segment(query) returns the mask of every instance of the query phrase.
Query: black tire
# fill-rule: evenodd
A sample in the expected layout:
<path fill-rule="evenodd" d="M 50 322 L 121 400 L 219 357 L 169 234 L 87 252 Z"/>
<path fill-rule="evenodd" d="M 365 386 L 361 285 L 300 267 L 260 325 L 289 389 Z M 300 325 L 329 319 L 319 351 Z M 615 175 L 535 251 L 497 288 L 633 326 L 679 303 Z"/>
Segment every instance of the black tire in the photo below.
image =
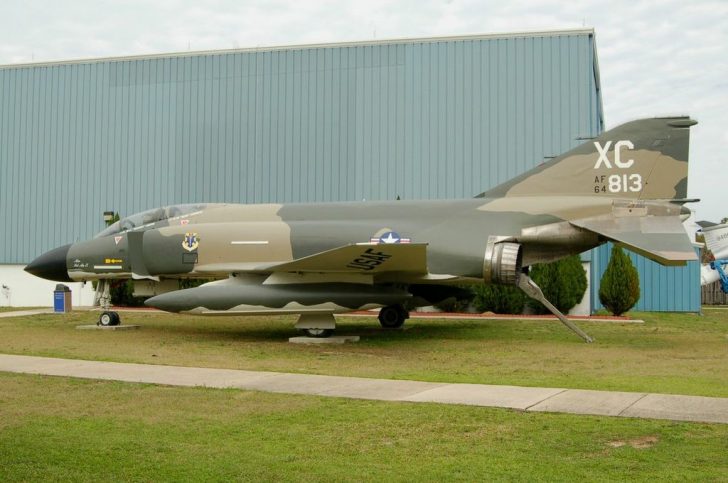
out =
<path fill-rule="evenodd" d="M 120 325 L 121 321 L 120 315 L 116 312 L 111 312 L 112 316 L 112 324 L 113 326 L 117 326 Z"/>
<path fill-rule="evenodd" d="M 400 305 L 391 305 L 381 309 L 378 318 L 382 327 L 389 329 L 401 328 L 405 321 L 409 316 L 408 312 Z"/>
<path fill-rule="evenodd" d="M 410 318 L 410 316 L 409 312 L 405 309 L 403 305 L 398 305 L 398 307 L 401 313 L 402 319 L 403 317 L 403 322 Z"/>
<path fill-rule="evenodd" d="M 335 329 L 315 329 L 311 328 L 309 329 L 302 329 L 302 331 L 305 335 L 309 337 L 320 338 L 326 338 L 330 337 L 333 333 Z"/>
<path fill-rule="evenodd" d="M 110 326 L 115 325 L 114 322 L 116 318 L 114 316 L 115 313 L 106 311 L 100 314 L 99 319 L 97 325 L 104 326 Z"/>
<path fill-rule="evenodd" d="M 120 317 L 118 313 L 110 311 L 105 311 L 100 314 L 97 324 L 98 325 L 106 327 L 111 326 L 116 326 L 120 324 Z"/>

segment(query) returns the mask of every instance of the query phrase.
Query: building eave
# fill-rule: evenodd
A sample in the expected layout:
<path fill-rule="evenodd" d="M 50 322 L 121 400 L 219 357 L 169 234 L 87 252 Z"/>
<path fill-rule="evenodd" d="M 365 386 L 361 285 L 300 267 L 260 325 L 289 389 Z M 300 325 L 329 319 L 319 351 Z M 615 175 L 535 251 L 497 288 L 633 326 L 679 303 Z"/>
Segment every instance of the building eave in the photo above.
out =
<path fill-rule="evenodd" d="M 463 41 L 542 37 L 570 36 L 579 35 L 594 35 L 594 28 L 578 28 L 572 29 L 525 31 L 498 33 L 416 38 L 416 37 L 324 43 L 298 44 L 228 49 L 174 52 L 153 54 L 74 59 L 68 60 L 44 61 L 28 63 L 6 64 L 0 65 L 0 69 L 10 69 L 48 67 L 67 65 L 90 64 L 108 62 L 118 62 L 186 57 L 210 56 L 243 53 L 270 52 L 285 50 L 303 50 L 329 48 L 358 47 L 385 45 L 412 44 Z M 595 66 L 597 73 L 598 79 L 598 66 Z"/>

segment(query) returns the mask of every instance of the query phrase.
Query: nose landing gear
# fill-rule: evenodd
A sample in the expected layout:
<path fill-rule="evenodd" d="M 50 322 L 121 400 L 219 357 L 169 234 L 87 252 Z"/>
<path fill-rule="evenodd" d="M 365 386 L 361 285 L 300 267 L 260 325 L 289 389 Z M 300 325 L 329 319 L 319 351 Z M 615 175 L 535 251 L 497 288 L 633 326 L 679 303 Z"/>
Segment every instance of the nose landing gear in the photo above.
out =
<path fill-rule="evenodd" d="M 100 315 L 96 325 L 107 327 L 105 326 L 115 326 L 120 325 L 121 319 L 118 313 L 113 311 L 109 311 L 111 298 L 110 295 L 110 282 L 105 279 L 101 279 L 98 284 L 94 300 L 94 305 L 97 305 L 101 307 L 103 311 Z"/>

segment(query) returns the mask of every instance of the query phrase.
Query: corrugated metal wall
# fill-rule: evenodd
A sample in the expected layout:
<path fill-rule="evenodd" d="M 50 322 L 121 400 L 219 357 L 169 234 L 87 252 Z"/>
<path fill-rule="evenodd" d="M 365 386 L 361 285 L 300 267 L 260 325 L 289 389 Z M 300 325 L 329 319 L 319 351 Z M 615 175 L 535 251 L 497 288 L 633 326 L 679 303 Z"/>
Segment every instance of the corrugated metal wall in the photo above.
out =
<path fill-rule="evenodd" d="M 593 34 L 589 31 L 565 33 L 418 40 L 198 54 L 0 68 L 0 224 L 3 228 L 0 263 L 24 263 L 51 247 L 88 238 L 102 228 L 101 212 L 112 209 L 126 215 L 159 205 L 197 201 L 274 202 L 377 199 L 470 197 L 578 144 L 579 137 L 596 135 L 602 128 L 601 103 Z"/>
<path fill-rule="evenodd" d="M 638 271 L 640 279 L 641 296 L 633 310 L 642 311 L 701 312 L 701 303 L 700 266 L 699 262 L 688 262 L 685 267 L 666 267 L 625 249 Z M 601 279 L 609 261 L 613 243 L 607 243 L 592 251 L 591 284 L 592 310 L 596 311 L 603 308 L 599 300 L 599 288 Z"/>

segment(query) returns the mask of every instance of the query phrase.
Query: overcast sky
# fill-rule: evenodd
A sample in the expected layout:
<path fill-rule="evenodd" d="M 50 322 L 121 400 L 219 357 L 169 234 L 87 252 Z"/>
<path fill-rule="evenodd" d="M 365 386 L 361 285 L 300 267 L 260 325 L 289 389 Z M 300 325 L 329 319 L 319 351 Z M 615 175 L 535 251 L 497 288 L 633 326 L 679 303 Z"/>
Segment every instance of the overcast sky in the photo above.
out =
<path fill-rule="evenodd" d="M 429 0 L 407 1 L 328 1 L 314 0 L 253 2 L 240 0 L 190 1 L 159 0 L 147 2 L 4 0 L 0 17 L 0 64 L 196 50 L 411 37 L 421 37 L 589 27 L 595 27 L 606 124 L 607 129 L 630 119 L 669 114 L 689 114 L 701 123 L 692 129 L 689 196 L 703 199 L 693 207 L 699 219 L 717 220 L 728 215 L 728 90 L 728 0 L 696 1 L 674 0 L 646 1 L 511 1 Z"/>

